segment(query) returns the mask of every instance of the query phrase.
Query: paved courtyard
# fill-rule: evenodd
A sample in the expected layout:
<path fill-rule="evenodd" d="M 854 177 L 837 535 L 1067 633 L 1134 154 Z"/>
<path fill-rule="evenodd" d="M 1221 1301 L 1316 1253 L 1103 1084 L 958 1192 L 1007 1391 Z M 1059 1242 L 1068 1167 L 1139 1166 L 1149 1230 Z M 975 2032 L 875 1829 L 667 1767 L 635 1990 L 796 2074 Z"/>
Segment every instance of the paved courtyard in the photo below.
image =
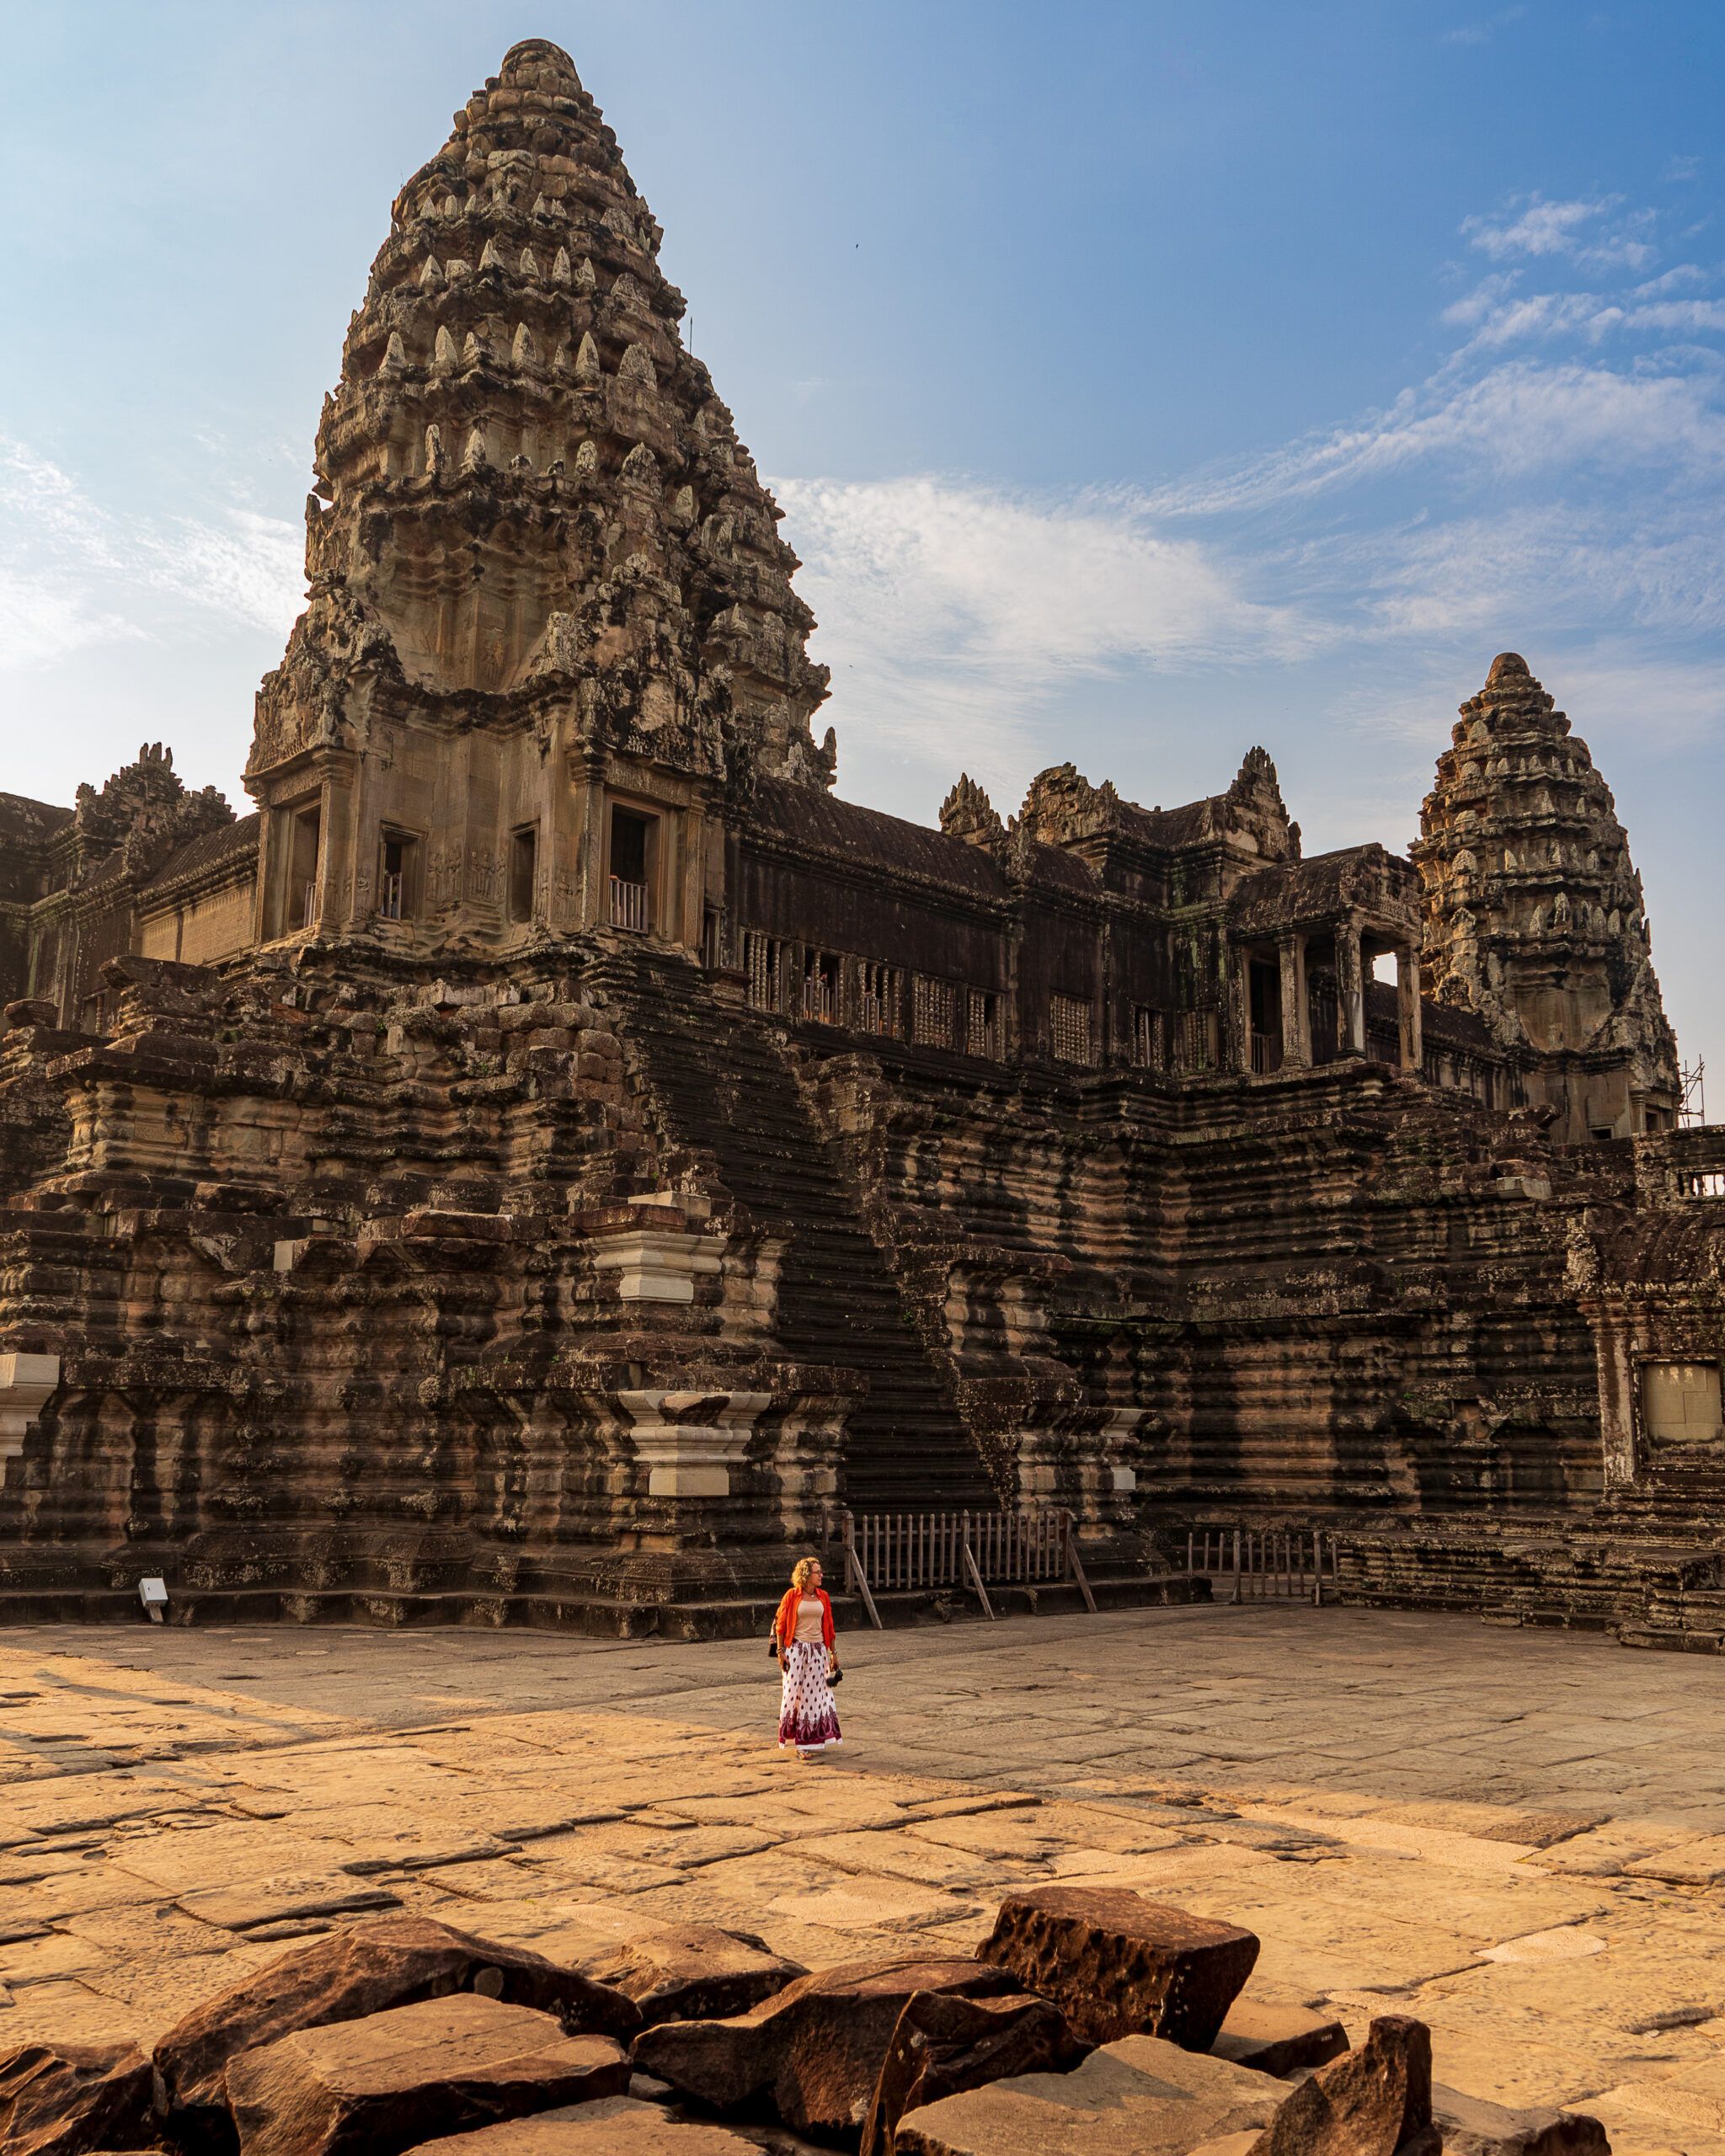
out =
<path fill-rule="evenodd" d="M 700 1919 L 747 1929 L 811 1966 L 925 1939 L 973 1945 L 1004 1888 L 1025 1879 L 1117 1882 L 1253 1928 L 1264 1942 L 1253 1991 L 1333 2008 L 1357 2037 L 1374 2012 L 1412 2011 L 1432 2024 L 1439 2078 L 1497 2100 L 1582 2103 L 1606 2119 L 1618 2149 L 1725 2156 L 1725 1662 L 1629 1652 L 1594 1638 L 1490 1629 L 1465 1619 L 1266 1607 L 1135 1612 L 847 1637 L 841 1759 L 807 1768 L 773 1751 L 777 1683 L 762 1642 L 626 1645 L 527 1633 L 56 1628 L 0 1632 L 0 2038 L 154 2036 L 194 2003 L 283 1953 L 285 1941 L 397 1906 L 553 1953 L 559 1928 Z"/>

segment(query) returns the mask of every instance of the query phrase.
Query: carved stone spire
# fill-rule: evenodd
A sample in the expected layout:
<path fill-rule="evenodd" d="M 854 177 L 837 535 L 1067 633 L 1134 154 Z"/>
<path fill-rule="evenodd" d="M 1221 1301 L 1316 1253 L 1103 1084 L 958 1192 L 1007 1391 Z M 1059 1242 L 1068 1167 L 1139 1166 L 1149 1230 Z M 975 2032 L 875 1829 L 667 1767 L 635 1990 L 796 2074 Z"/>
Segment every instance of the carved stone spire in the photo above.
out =
<path fill-rule="evenodd" d="M 1477 1011 L 1544 1081 L 1534 1090 L 1567 1111 L 1570 1138 L 1607 1129 L 1619 1134 L 1663 1123 L 1674 1112 L 1678 1085 L 1675 1043 L 1652 968 L 1642 891 L 1611 794 L 1583 744 L 1519 654 L 1504 652 L 1493 661 L 1483 691 L 1464 704 L 1422 811 L 1422 835 L 1412 850 L 1424 883 L 1423 969 L 1437 999 Z"/>
<path fill-rule="evenodd" d="M 713 775 L 735 759 L 784 776 L 830 784 L 830 771 L 809 728 L 827 680 L 804 648 L 813 618 L 789 585 L 797 560 L 777 533 L 777 511 L 702 366 L 685 350 L 677 331 L 685 302 L 657 264 L 660 232 L 567 54 L 546 41 L 520 43 L 456 116 L 449 141 L 403 187 L 344 345 L 341 380 L 318 430 L 316 477 L 323 504 L 308 528 L 309 607 L 260 696 L 251 771 L 260 776 L 294 756 L 311 738 L 311 713 L 339 707 L 338 739 L 364 729 L 376 694 L 463 700 L 464 721 L 519 726 L 521 697 L 540 698 L 549 673 L 579 705 L 587 736 L 617 744 L 653 734 L 670 761 Z"/>

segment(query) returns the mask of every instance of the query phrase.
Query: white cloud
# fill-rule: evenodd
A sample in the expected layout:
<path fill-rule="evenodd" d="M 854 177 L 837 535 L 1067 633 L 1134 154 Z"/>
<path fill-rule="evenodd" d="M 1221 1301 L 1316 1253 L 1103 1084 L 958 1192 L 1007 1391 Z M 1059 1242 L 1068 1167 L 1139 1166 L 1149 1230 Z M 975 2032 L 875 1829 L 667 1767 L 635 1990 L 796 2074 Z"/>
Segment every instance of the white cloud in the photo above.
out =
<path fill-rule="evenodd" d="M 301 535 L 283 521 L 236 509 L 210 520 L 131 518 L 97 504 L 67 472 L 22 443 L 0 436 L 0 670 L 40 667 L 93 644 L 157 638 L 166 632 L 165 609 L 176 634 L 236 624 L 285 632 L 303 602 Z"/>
<path fill-rule="evenodd" d="M 798 585 L 823 622 L 813 648 L 834 670 L 834 719 L 864 722 L 871 738 L 948 765 L 986 747 L 998 757 L 1006 735 L 1022 744 L 1039 716 L 1055 709 L 1064 684 L 1130 666 L 1187 669 L 1303 650 L 1312 634 L 1291 611 L 1250 598 L 1239 575 L 1204 547 L 1161 533 L 1136 497 L 1092 495 L 1045 500 L 956 479 L 924 477 L 875 483 L 791 479 L 775 482 L 791 539 L 805 562 Z"/>

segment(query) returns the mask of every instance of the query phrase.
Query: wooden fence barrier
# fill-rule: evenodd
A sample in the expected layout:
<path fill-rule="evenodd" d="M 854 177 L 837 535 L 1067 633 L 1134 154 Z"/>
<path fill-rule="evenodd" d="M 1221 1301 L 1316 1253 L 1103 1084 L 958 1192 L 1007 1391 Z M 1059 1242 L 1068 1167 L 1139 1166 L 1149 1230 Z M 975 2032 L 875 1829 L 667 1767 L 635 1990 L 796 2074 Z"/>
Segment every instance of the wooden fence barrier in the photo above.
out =
<path fill-rule="evenodd" d="M 1322 1607 L 1327 1588 L 1333 1593 L 1339 1578 L 1334 1537 L 1322 1529 L 1225 1528 L 1207 1525 L 1188 1531 L 1187 1570 L 1203 1573 L 1230 1590 L 1227 1598 L 1234 1604 L 1258 1599 L 1308 1599 Z"/>
<path fill-rule="evenodd" d="M 1049 1508 L 1033 1511 L 844 1513 L 841 1524 L 846 1585 L 858 1592 L 873 1625 L 882 1626 L 874 1593 L 953 1588 L 974 1593 L 990 1620 L 995 1616 L 987 1587 L 1074 1582 L 1092 1614 L 1097 1608 L 1079 1555 L 1073 1515 L 1067 1509 Z"/>

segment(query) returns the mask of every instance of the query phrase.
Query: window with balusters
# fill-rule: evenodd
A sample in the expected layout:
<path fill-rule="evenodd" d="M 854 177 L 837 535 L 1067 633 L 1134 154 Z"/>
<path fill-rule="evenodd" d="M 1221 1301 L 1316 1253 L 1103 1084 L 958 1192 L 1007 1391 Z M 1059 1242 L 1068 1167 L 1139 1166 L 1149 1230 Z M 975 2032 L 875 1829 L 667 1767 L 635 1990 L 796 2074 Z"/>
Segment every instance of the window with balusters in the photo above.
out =
<path fill-rule="evenodd" d="M 777 1012 L 783 1008 L 783 970 L 785 946 L 782 939 L 753 930 L 744 932 L 744 969 L 748 982 L 748 1001 L 752 1008 Z"/>
<path fill-rule="evenodd" d="M 857 967 L 855 1022 L 857 1030 L 896 1038 L 901 1034 L 902 976 L 899 969 L 879 963 L 864 961 Z"/>
<path fill-rule="evenodd" d="M 998 996 L 992 992 L 972 989 L 966 992 L 966 1050 L 972 1055 L 997 1060 L 1001 1054 Z"/>
<path fill-rule="evenodd" d="M 1089 1066 L 1093 1061 L 1092 1009 L 1089 1002 L 1057 994 L 1052 998 L 1051 1027 L 1053 1054 L 1057 1061 Z"/>
<path fill-rule="evenodd" d="M 918 975 L 913 982 L 913 1037 L 916 1043 L 945 1049 L 953 1047 L 954 997 L 951 985 Z"/>

